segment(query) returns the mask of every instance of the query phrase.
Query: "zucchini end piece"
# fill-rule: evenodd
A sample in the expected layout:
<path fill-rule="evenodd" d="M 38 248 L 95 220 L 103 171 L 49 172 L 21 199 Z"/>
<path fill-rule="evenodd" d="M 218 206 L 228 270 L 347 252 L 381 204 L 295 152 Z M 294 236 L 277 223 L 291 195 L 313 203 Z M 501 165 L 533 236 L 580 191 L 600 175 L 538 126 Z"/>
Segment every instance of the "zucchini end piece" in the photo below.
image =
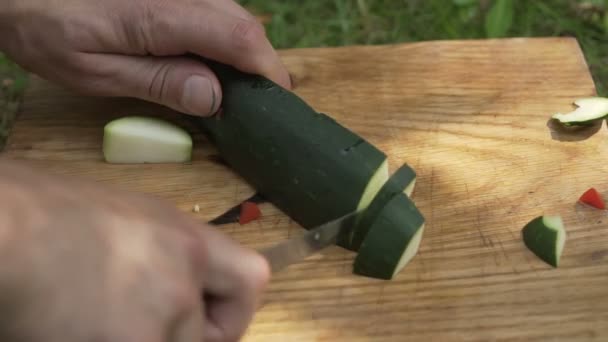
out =
<path fill-rule="evenodd" d="M 154 163 L 181 163 L 191 161 L 191 157 L 193 144 L 192 139 L 188 132 L 179 126 L 164 120 L 150 117 L 134 116 L 129 116 L 113 120 L 105 125 L 104 130 L 102 152 L 106 163 L 129 164 Z"/>
<path fill-rule="evenodd" d="M 589 126 L 594 124 L 598 121 L 608 117 L 608 98 L 596 97 L 592 97 L 588 98 L 582 98 L 575 101 L 574 103 L 577 107 L 575 110 L 568 113 L 557 113 L 552 115 L 552 119 L 556 120 L 565 126 Z"/>
<path fill-rule="evenodd" d="M 542 260 L 554 267 L 558 267 L 565 244 L 567 238 L 562 219 L 560 216 L 545 215 L 537 217 L 524 226 L 522 230 L 523 238 L 525 245 L 536 255 Z"/>

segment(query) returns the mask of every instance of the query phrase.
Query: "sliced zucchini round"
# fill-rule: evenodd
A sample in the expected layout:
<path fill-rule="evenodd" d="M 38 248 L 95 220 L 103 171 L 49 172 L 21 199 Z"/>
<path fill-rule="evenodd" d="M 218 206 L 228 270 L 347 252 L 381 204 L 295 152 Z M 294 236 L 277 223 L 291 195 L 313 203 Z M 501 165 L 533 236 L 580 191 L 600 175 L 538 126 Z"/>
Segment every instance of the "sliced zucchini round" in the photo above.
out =
<path fill-rule="evenodd" d="M 374 221 L 387 203 L 396 195 L 400 193 L 404 193 L 409 196 L 412 194 L 415 185 L 416 177 L 415 171 L 407 164 L 403 164 L 385 183 L 369 205 L 366 210 L 362 211 L 357 221 L 356 227 L 351 231 L 351 235 L 348 243 L 347 248 L 354 251 L 358 250 Z"/>
<path fill-rule="evenodd" d="M 392 198 L 382 209 L 373 222 L 359 249 L 358 253 L 355 259 L 353 272 L 358 275 L 387 280 L 392 279 L 410 262 L 417 252 L 424 232 L 425 220 L 423 216 L 405 193 L 399 193 Z"/>

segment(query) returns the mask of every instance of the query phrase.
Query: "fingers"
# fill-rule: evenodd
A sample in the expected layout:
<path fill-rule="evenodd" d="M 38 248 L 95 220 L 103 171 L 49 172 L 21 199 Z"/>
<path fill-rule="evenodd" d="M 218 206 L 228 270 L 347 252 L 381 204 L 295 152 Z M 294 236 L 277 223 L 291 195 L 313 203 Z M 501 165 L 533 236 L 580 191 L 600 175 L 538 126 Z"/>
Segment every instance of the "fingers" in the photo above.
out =
<path fill-rule="evenodd" d="M 270 274 L 269 267 L 265 259 L 258 254 L 242 247 L 226 236 L 211 228 L 204 231 L 202 237 L 207 253 L 204 281 L 206 315 L 205 332 L 205 341 L 236 341 L 242 337 L 254 315 L 259 303 L 261 294 L 269 280 Z"/>
<path fill-rule="evenodd" d="M 167 342 L 199 342 L 206 341 L 204 338 L 204 332 L 206 328 L 204 324 L 205 319 L 202 310 L 198 309 L 192 311 L 181 317 L 175 322 L 177 324 L 166 334 L 168 335 Z"/>
<path fill-rule="evenodd" d="M 170 282 L 178 282 L 190 285 L 189 279 L 169 279 L 165 273 L 164 278 L 157 275 L 147 275 L 147 284 L 141 285 L 134 296 L 139 297 L 134 301 L 132 295 L 119 300 L 115 297 L 106 299 L 112 301 L 105 304 L 117 309 L 108 312 L 103 305 L 96 307 L 103 316 L 98 317 L 101 322 L 108 325 L 99 332 L 94 325 L 90 327 L 95 332 L 111 334 L 112 338 L 108 336 L 88 339 L 97 341 L 136 342 L 208 342 L 204 339 L 205 325 L 204 312 L 197 295 L 198 291 L 194 288 L 186 293 L 160 293 L 154 290 L 157 283 Z M 83 322 L 86 327 L 88 323 L 94 324 L 93 322 Z M 75 316 L 71 319 L 79 320 Z"/>
<path fill-rule="evenodd" d="M 221 102 L 222 94 L 219 82 L 211 70 L 200 62 L 178 57 L 147 57 L 95 54 L 88 54 L 85 58 L 89 59 L 86 63 L 92 67 L 88 72 L 93 80 L 85 85 L 87 92 L 106 96 L 126 96 L 133 97 L 167 106 L 181 112 L 198 116 L 209 116 L 216 112 Z"/>
<path fill-rule="evenodd" d="M 210 7 L 220 12 L 239 18 L 247 20 L 253 20 L 256 18 L 252 14 L 237 3 L 233 0 L 225 0 L 221 1 L 209 1 L 208 3 Z"/>
<path fill-rule="evenodd" d="M 262 75 L 287 88 L 291 87 L 289 75 L 285 67 L 266 36 L 264 28 L 253 16 L 247 15 L 231 0 L 210 4 L 215 2 L 204 2 L 197 5 L 187 6 L 179 6 L 176 2 L 169 6 L 163 2 L 153 2 L 148 10 L 151 14 L 143 26 L 148 47 L 153 53 L 163 55 L 192 53 L 224 63 L 231 65 L 245 72 Z"/>

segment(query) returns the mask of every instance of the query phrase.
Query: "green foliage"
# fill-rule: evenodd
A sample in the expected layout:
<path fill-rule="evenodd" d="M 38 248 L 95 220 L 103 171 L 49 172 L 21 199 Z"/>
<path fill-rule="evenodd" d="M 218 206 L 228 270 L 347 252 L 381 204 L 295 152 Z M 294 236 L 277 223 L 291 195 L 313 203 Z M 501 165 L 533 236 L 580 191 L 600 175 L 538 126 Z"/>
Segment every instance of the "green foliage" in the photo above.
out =
<path fill-rule="evenodd" d="M 240 0 L 239 2 L 257 13 L 270 15 L 271 19 L 267 24 L 268 35 L 276 48 L 292 48 L 347 45 L 354 44 L 378 44 L 449 39 L 481 39 L 491 37 L 524 37 L 569 36 L 577 38 L 585 54 L 600 94 L 608 97 L 608 0 L 587 0 L 583 1 L 565 0 L 540 1 L 492 0 L 313 0 L 305 1 L 275 0 Z"/>
<path fill-rule="evenodd" d="M 496 0 L 491 8 L 485 17 L 485 31 L 488 38 L 501 38 L 507 36 L 513 22 L 514 8 L 514 4 L 513 0 Z"/>
<path fill-rule="evenodd" d="M 1 151 L 8 133 L 8 129 L 18 106 L 19 101 L 27 84 L 27 74 L 14 63 L 1 53 L 0 54 L 0 151 Z"/>

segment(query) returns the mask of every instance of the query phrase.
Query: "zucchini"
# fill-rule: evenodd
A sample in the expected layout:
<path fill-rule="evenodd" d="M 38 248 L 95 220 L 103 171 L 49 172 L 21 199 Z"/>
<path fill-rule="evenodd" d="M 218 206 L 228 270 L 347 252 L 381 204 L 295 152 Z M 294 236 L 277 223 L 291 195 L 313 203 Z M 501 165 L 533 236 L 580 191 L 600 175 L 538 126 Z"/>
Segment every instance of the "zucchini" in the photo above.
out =
<path fill-rule="evenodd" d="M 608 98 L 594 97 L 589 98 L 582 98 L 575 101 L 574 103 L 577 107 L 574 111 L 564 114 L 558 112 L 551 117 L 566 126 L 578 126 L 591 125 L 600 120 L 608 117 Z"/>
<path fill-rule="evenodd" d="M 411 199 L 404 193 L 399 193 L 390 199 L 375 218 L 359 249 L 358 253 L 354 261 L 353 272 L 358 275 L 387 280 L 394 278 L 409 262 L 417 252 L 424 232 L 425 220 Z"/>
<path fill-rule="evenodd" d="M 222 98 L 221 111 L 214 116 L 195 119 L 210 142 L 216 146 L 223 160 L 238 174 L 258 191 L 263 196 L 304 228 L 309 229 L 353 211 L 365 209 L 388 178 L 387 158 L 385 154 L 358 135 L 338 123 L 326 114 L 317 112 L 295 94 L 281 87 L 265 77 L 240 72 L 229 66 L 209 61 L 207 63 L 216 74 L 222 86 Z"/>
<path fill-rule="evenodd" d="M 407 196 L 411 196 L 415 185 L 416 177 L 415 171 L 408 165 L 404 164 L 396 171 L 382 187 L 367 209 L 361 213 L 356 226 L 351 232 L 350 240 L 347 245 L 349 250 L 357 251 L 363 241 L 375 219 L 386 204 L 396 195 L 404 192 Z"/>
<path fill-rule="evenodd" d="M 191 160 L 193 142 L 191 137 L 186 130 L 167 121 L 150 117 L 129 116 L 113 120 L 105 125 L 104 130 L 102 151 L 105 161 L 109 163 L 174 163 L 187 162 Z"/>
<path fill-rule="evenodd" d="M 536 217 L 523 227 L 522 231 L 523 239 L 526 246 L 536 255 L 542 260 L 555 267 L 558 267 L 566 239 L 566 233 L 560 216 L 545 216 Z"/>

